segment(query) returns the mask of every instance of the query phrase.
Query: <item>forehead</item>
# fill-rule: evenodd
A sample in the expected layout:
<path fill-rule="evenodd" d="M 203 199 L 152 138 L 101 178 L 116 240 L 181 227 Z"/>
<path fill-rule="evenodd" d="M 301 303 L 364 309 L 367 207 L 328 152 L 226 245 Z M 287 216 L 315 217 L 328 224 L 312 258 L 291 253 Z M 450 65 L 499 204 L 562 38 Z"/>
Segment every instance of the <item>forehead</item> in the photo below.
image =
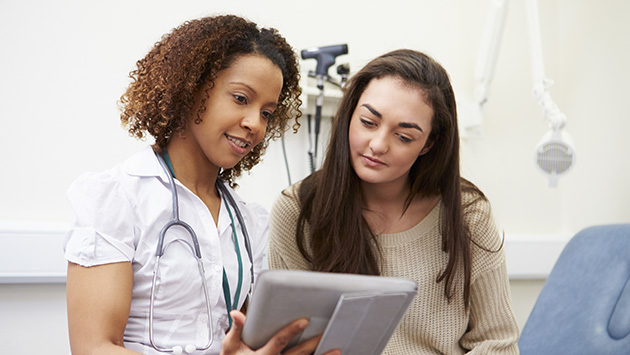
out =
<path fill-rule="evenodd" d="M 426 124 L 431 121 L 433 114 L 432 108 L 427 104 L 425 91 L 420 87 L 407 83 L 403 79 L 391 76 L 376 78 L 371 80 L 361 95 L 357 109 L 364 105 L 368 105 L 372 107 L 382 114 L 382 119 L 393 119 L 401 121 L 420 121 Z"/>
<path fill-rule="evenodd" d="M 283 76 L 280 68 L 265 56 L 254 54 L 248 54 L 237 57 L 229 67 L 221 71 L 217 75 L 217 81 L 244 83 L 248 85 L 252 85 L 261 94 L 269 93 L 279 95 L 283 85 Z"/>
<path fill-rule="evenodd" d="M 382 95 L 393 91 L 398 92 L 404 92 L 413 95 L 417 95 L 422 101 L 426 101 L 426 92 L 419 86 L 408 82 L 397 76 L 385 76 L 383 77 L 371 79 L 361 95 L 361 97 L 373 95 Z"/>

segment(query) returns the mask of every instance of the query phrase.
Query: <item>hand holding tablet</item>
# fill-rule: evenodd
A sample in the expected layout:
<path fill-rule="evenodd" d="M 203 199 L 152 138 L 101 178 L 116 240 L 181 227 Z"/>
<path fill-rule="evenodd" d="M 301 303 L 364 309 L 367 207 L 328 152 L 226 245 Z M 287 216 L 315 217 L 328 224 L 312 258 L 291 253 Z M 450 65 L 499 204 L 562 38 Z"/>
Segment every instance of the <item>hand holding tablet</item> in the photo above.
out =
<path fill-rule="evenodd" d="M 360 275 L 288 270 L 265 270 L 259 275 L 242 332 L 242 340 L 253 349 L 261 349 L 279 331 L 297 319 L 304 318 L 309 320 L 308 326 L 288 342 L 287 349 L 319 335 L 323 336 L 314 355 L 323 354 L 333 349 L 340 349 L 343 355 L 365 354 L 380 354 L 418 291 L 415 282 L 407 279 Z"/>

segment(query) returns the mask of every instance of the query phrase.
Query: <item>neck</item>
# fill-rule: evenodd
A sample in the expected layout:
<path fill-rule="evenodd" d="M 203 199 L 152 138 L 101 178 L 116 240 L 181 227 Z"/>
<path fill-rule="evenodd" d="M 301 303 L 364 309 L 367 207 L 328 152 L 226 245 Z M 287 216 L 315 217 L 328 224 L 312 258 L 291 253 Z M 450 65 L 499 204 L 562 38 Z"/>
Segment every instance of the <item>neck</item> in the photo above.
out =
<path fill-rule="evenodd" d="M 406 179 L 402 181 L 376 185 L 372 184 L 362 183 L 362 188 L 364 200 L 364 208 L 363 215 L 373 232 L 377 234 L 390 233 L 397 233 L 408 230 L 414 226 L 427 216 L 439 201 L 439 195 L 427 196 L 423 197 L 416 195 L 411 202 L 409 206 L 405 209 L 405 205 L 409 192 L 409 185 Z"/>
<path fill-rule="evenodd" d="M 381 184 L 372 184 L 363 182 L 361 183 L 365 207 L 367 210 L 390 215 L 397 212 L 400 217 L 404 209 L 404 205 L 409 193 L 409 185 L 405 178 L 404 181 Z"/>
<path fill-rule="evenodd" d="M 167 146 L 167 150 L 173 167 L 174 174 L 180 182 L 198 196 L 207 195 L 218 196 L 215 186 L 215 183 L 219 173 L 219 168 L 210 163 L 210 162 L 200 149 L 192 149 L 186 145 L 187 141 L 175 134 Z"/>

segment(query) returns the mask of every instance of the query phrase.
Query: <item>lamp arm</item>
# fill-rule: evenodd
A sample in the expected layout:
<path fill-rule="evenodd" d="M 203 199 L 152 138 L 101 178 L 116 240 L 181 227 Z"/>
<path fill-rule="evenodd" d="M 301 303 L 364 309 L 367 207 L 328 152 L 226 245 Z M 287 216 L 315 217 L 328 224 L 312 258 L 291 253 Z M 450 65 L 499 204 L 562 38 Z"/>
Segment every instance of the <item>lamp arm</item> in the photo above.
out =
<path fill-rule="evenodd" d="M 481 42 L 474 73 L 476 84 L 474 92 L 475 103 L 480 107 L 487 101 L 489 94 L 489 89 L 493 76 L 499 51 L 501 38 L 504 30 L 504 26 L 507 13 L 507 8 L 508 0 L 491 0 L 487 10 L 487 18 L 484 28 Z"/>
<path fill-rule="evenodd" d="M 566 122 L 566 117 L 560 110 L 552 99 L 548 88 L 553 85 L 553 81 L 545 77 L 544 70 L 544 63 L 542 51 L 542 45 L 538 12 L 538 4 L 537 0 L 526 0 L 530 40 L 531 61 L 533 84 L 533 96 L 535 100 L 542 108 L 543 114 L 552 129 L 557 130 L 563 128 Z"/>

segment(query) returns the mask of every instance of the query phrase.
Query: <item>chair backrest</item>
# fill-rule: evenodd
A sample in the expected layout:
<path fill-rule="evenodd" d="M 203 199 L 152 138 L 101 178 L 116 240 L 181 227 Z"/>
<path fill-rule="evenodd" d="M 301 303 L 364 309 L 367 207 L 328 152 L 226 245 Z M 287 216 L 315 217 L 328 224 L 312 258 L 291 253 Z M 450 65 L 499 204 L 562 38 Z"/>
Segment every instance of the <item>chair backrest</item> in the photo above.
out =
<path fill-rule="evenodd" d="M 563 250 L 549 276 L 524 327 L 519 342 L 520 355 L 569 354 L 630 354 L 630 224 L 620 224 L 591 227 L 583 230 L 574 236 Z"/>

